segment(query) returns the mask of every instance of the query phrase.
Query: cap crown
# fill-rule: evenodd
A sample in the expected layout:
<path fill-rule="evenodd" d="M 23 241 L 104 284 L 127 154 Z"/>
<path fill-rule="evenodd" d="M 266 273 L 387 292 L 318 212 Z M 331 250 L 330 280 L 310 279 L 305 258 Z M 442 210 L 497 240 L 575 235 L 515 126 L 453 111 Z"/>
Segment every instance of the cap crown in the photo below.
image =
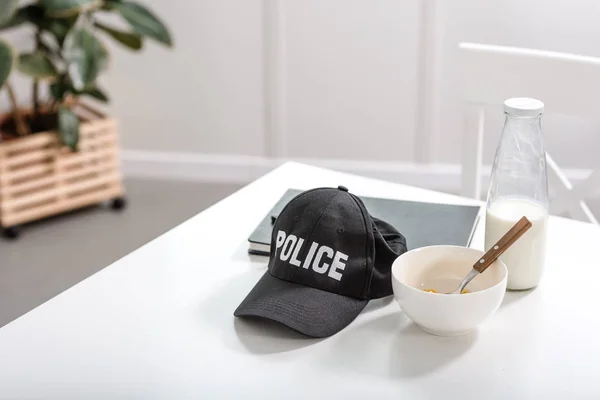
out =
<path fill-rule="evenodd" d="M 404 238 L 392 227 L 384 223 L 386 232 L 382 234 L 369 215 L 361 200 L 342 187 L 314 189 L 301 193 L 289 202 L 279 215 L 274 225 L 271 244 L 271 257 L 269 263 L 269 272 L 277 278 L 335 293 L 356 298 L 367 299 L 381 297 L 391 294 L 391 262 L 406 249 Z M 375 252 L 386 263 L 380 268 L 375 268 Z M 390 248 L 384 236 L 397 245 L 395 249 Z"/>

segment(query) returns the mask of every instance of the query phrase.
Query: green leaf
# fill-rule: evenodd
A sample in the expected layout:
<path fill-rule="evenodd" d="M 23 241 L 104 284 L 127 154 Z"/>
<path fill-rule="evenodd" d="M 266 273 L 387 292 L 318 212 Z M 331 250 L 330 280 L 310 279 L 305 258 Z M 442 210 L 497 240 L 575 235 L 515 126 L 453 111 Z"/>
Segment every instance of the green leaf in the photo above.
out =
<path fill-rule="evenodd" d="M 64 97 L 68 92 L 74 95 L 79 96 L 83 95 L 88 96 L 102 102 L 108 102 L 109 100 L 108 96 L 102 90 L 95 86 L 87 87 L 82 90 L 78 90 L 74 88 L 71 84 L 63 82 L 57 82 L 50 85 L 49 89 L 52 96 L 59 101 L 62 101 Z"/>
<path fill-rule="evenodd" d="M 49 79 L 57 77 L 57 71 L 51 60 L 42 52 L 36 52 L 34 53 L 27 53 L 19 55 L 19 64 L 18 69 L 23 73 L 37 79 Z"/>
<path fill-rule="evenodd" d="M 80 94 L 89 96 L 97 100 L 104 102 L 108 102 L 110 100 L 107 96 L 103 91 L 96 87 L 92 88 L 88 88 L 78 93 Z"/>
<path fill-rule="evenodd" d="M 70 147 L 74 151 L 76 151 L 79 138 L 79 120 L 77 116 L 68 108 L 64 106 L 60 106 L 58 112 L 58 132 L 60 140 L 66 145 Z"/>
<path fill-rule="evenodd" d="M 106 69 L 108 62 L 108 53 L 105 47 L 94 35 L 84 28 L 78 28 L 71 31 L 65 40 L 64 49 L 64 55 L 68 62 L 69 75 L 74 87 L 78 90 L 82 90 L 88 86 L 93 86 L 94 82 L 98 75 Z"/>
<path fill-rule="evenodd" d="M 111 7 L 119 12 L 130 25 L 134 31 L 142 35 L 150 37 L 167 46 L 172 46 L 172 40 L 168 31 L 165 25 L 145 7 L 137 3 L 129 1 L 121 1 L 117 2 L 111 2 Z"/>
<path fill-rule="evenodd" d="M 14 64 L 15 64 L 16 58 L 15 52 L 11 45 L 6 42 L 7 41 L 0 40 L 0 89 L 4 84 L 9 76 Z"/>
<path fill-rule="evenodd" d="M 44 23 L 44 10 L 38 5 L 34 4 L 30 4 L 19 9 L 11 18 L 0 25 L 0 29 L 7 29 L 15 27 L 21 24 L 26 22 L 30 22 L 38 26 Z"/>
<path fill-rule="evenodd" d="M 17 8 L 19 0 L 2 0 L 0 3 L 0 25 L 1 25 L 11 20 L 13 17 Z"/>
<path fill-rule="evenodd" d="M 12 18 L 8 20 L 1 24 L 0 25 L 0 30 L 3 30 L 13 28 L 18 26 L 25 22 L 27 22 L 27 20 L 23 14 L 17 13 L 12 16 Z"/>
<path fill-rule="evenodd" d="M 56 38 L 61 46 L 64 39 L 68 32 L 74 25 L 77 20 L 78 14 L 63 18 L 48 18 L 45 14 L 44 8 L 37 4 L 31 4 L 21 8 L 13 15 L 12 19 L 0 25 L 0 29 L 7 29 L 15 27 L 23 23 L 30 22 L 40 29 L 50 31 Z"/>
<path fill-rule="evenodd" d="M 108 34 L 112 37 L 117 41 L 127 47 L 134 50 L 138 50 L 142 48 L 142 40 L 140 35 L 135 33 L 125 32 L 114 29 L 96 21 L 95 26 Z"/>
<path fill-rule="evenodd" d="M 47 16 L 62 18 L 71 16 L 75 14 L 97 8 L 99 8 L 102 4 L 102 0 L 39 0 L 39 2 L 46 11 Z"/>
<path fill-rule="evenodd" d="M 103 5 L 102 8 L 106 10 L 112 10 L 114 9 L 113 5 L 116 3 L 123 3 L 124 0 L 105 0 Z"/>
<path fill-rule="evenodd" d="M 59 44 L 59 46 L 63 44 L 65 39 L 73 25 L 67 22 L 67 19 L 54 19 L 46 21 L 44 28 L 51 32 L 54 36 Z"/>
<path fill-rule="evenodd" d="M 61 81 L 59 81 L 54 83 L 49 86 L 50 94 L 51 94 L 53 98 L 60 102 L 63 100 L 65 94 L 70 91 L 71 86 Z"/>

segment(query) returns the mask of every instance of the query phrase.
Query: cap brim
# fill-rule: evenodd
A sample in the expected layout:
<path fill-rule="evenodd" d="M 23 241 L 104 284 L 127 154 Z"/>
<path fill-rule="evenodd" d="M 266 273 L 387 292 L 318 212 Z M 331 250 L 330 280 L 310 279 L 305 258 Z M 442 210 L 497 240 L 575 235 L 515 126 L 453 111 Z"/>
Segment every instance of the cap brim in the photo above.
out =
<path fill-rule="evenodd" d="M 272 320 L 285 325 L 294 330 L 311 337 L 325 337 L 333 335 L 347 326 L 357 317 L 367 304 L 368 300 L 357 299 L 282 280 L 274 277 L 267 271 L 235 311 L 234 316 L 239 317 L 260 317 Z"/>

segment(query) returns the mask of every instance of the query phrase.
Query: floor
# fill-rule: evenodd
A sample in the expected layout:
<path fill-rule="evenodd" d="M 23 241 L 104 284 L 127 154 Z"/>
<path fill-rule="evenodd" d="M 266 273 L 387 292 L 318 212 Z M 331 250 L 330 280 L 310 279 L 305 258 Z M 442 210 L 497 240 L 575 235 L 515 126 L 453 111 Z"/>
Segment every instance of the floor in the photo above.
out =
<path fill-rule="evenodd" d="M 93 207 L 25 226 L 21 230 L 19 239 L 12 241 L 0 238 L 0 327 L 15 319 L 115 261 L 237 190 L 240 186 L 223 184 L 130 180 L 126 182 L 128 207 L 119 213 L 104 206 Z"/>

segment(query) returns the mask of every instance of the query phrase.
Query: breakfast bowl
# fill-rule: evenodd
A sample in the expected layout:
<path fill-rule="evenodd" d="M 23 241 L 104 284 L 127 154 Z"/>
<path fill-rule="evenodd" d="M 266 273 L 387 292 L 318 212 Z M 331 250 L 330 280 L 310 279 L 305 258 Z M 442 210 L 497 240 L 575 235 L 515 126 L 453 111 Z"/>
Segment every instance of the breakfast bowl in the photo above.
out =
<path fill-rule="evenodd" d="M 481 274 L 479 274 L 467 285 L 465 294 L 443 294 L 454 291 L 466 275 L 472 270 L 473 264 L 481 258 L 484 252 L 475 249 L 457 246 L 444 245 L 423 247 L 406 252 L 395 260 L 392 266 L 392 283 L 394 295 L 403 312 L 424 331 L 439 336 L 456 336 L 470 333 L 488 318 L 494 314 L 502 302 L 506 289 L 508 271 L 506 265 L 498 259 Z"/>

